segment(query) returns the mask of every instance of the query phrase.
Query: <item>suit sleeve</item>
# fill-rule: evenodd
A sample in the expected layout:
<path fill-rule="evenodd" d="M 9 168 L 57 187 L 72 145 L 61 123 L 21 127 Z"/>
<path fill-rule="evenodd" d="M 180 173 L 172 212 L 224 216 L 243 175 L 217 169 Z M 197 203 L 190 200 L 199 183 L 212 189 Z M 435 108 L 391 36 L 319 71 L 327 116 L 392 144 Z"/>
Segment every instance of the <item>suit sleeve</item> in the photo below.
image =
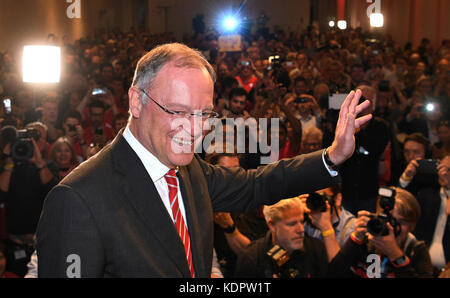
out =
<path fill-rule="evenodd" d="M 104 251 L 100 239 L 96 224 L 90 211 L 79 195 L 70 187 L 63 185 L 59 185 L 52 190 L 47 197 L 44 203 L 43 209 L 36 233 L 37 238 L 38 270 L 38 277 L 102 277 L 104 266 Z"/>
<path fill-rule="evenodd" d="M 241 212 L 246 212 L 254 209 L 262 205 L 270 205 L 275 203 L 282 199 L 289 198 L 321 189 L 340 182 L 340 176 L 332 177 L 327 170 L 322 159 L 322 151 L 318 151 L 310 154 L 301 155 L 291 159 L 284 159 L 272 164 L 246 171 L 241 168 L 230 169 L 210 165 L 200 160 L 207 181 L 209 193 L 212 201 L 214 211 Z"/>

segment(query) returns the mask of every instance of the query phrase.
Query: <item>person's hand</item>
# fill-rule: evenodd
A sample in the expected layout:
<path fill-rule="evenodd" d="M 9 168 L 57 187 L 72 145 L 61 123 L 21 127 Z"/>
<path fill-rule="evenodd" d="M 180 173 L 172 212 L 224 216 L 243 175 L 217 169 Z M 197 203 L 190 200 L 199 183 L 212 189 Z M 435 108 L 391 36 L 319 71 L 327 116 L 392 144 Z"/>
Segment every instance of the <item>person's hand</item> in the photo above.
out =
<path fill-rule="evenodd" d="M 333 229 L 333 227 L 331 221 L 331 208 L 328 202 L 329 201 L 326 202 L 327 210 L 323 212 L 311 212 L 309 216 L 310 216 L 311 222 L 312 224 L 323 232 Z"/>
<path fill-rule="evenodd" d="M 45 161 L 42 158 L 42 156 L 39 148 L 36 142 L 32 137 L 31 140 L 33 144 L 34 149 L 33 156 L 27 161 L 34 164 L 38 168 L 40 168 L 45 165 Z"/>
<path fill-rule="evenodd" d="M 446 165 L 442 163 L 440 163 L 437 168 L 438 171 L 439 183 L 442 187 L 449 188 L 450 184 L 450 172 Z"/>
<path fill-rule="evenodd" d="M 302 204 L 302 208 L 305 214 L 310 214 L 311 212 L 311 211 L 307 206 L 306 201 L 309 196 L 309 194 L 303 194 L 297 197 L 301 203 Z"/>
<path fill-rule="evenodd" d="M 4 154 L 2 155 L 10 156 L 11 154 L 11 143 L 10 145 L 9 143 L 5 145 L 2 152 Z"/>
<path fill-rule="evenodd" d="M 234 222 L 230 215 L 230 213 L 224 212 L 215 212 L 214 215 L 214 222 L 216 223 L 223 228 L 227 228 L 233 226 Z"/>
<path fill-rule="evenodd" d="M 391 262 L 402 256 L 403 252 L 398 245 L 395 236 L 394 230 L 390 223 L 386 223 L 389 231 L 389 234 L 385 236 L 373 236 L 369 232 L 368 241 L 372 243 L 378 252 L 388 257 Z"/>
<path fill-rule="evenodd" d="M 421 109 L 424 107 L 422 103 L 420 102 L 418 102 L 414 104 L 409 113 L 407 116 L 407 117 L 411 119 L 420 118 L 422 114 Z"/>
<path fill-rule="evenodd" d="M 407 180 L 410 180 L 415 176 L 417 172 L 417 168 L 419 167 L 418 160 L 420 159 L 415 159 L 417 160 L 412 160 L 407 166 L 404 171 L 402 177 L 405 176 L 407 176 L 403 178 Z"/>
<path fill-rule="evenodd" d="M 76 126 L 76 136 L 78 140 L 82 142 L 84 139 L 84 131 L 81 125 L 79 124 L 77 125 Z"/>
<path fill-rule="evenodd" d="M 362 95 L 361 89 L 355 92 L 353 90 L 347 97 L 341 107 L 338 121 L 336 127 L 335 138 L 332 144 L 329 148 L 328 152 L 330 160 L 336 165 L 342 164 L 346 160 L 351 157 L 355 149 L 355 131 L 370 120 L 373 116 L 369 114 L 359 118 L 355 118 L 361 111 L 369 107 L 371 103 L 367 100 L 359 105 L 357 105 Z"/>
<path fill-rule="evenodd" d="M 358 216 L 355 222 L 355 225 L 353 233 L 359 240 L 364 239 L 364 238 L 367 233 L 367 224 L 370 219 L 370 217 L 371 213 L 367 211 L 363 210 L 359 211 L 358 212 Z"/>

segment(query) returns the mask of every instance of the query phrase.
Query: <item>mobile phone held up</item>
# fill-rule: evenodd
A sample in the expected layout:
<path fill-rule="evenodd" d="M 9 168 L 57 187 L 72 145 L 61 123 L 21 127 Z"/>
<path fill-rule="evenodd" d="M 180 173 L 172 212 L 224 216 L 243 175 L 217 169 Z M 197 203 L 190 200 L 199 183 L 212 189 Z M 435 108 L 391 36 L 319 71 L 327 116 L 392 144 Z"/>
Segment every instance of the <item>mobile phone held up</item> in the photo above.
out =
<path fill-rule="evenodd" d="M 2 101 L 3 103 L 4 113 L 7 115 L 11 114 L 12 110 L 12 102 L 10 98 L 6 98 Z"/>
<path fill-rule="evenodd" d="M 103 88 L 105 87 L 101 88 L 93 88 L 92 91 L 92 95 L 103 95 L 107 94 L 107 88 Z"/>

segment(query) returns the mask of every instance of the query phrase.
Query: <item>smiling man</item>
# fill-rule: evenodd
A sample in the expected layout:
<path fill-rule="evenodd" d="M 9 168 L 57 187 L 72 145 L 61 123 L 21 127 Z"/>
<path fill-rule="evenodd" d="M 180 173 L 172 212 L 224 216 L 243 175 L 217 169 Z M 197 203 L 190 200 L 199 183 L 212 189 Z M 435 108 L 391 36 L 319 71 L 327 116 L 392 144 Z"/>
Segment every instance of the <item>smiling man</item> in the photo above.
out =
<path fill-rule="evenodd" d="M 352 92 L 343 105 L 333 144 L 328 149 L 282 161 L 249 171 L 238 168 L 228 169 L 208 164 L 194 153 L 195 142 L 202 140 L 202 122 L 217 115 L 213 110 L 213 90 L 215 75 L 212 67 L 199 52 L 180 43 L 160 45 L 141 58 L 137 65 L 132 85 L 129 90 L 130 119 L 126 128 L 120 132 L 110 145 L 76 169 L 53 189 L 46 199 L 37 232 L 37 249 L 39 261 L 38 277 L 210 277 L 213 246 L 213 212 L 244 212 L 275 203 L 281 199 L 324 188 L 339 181 L 339 175 L 331 168 L 343 162 L 354 152 L 354 130 L 370 119 L 370 115 L 356 119 L 356 115 L 367 106 L 368 102 L 357 105 L 362 92 Z"/>

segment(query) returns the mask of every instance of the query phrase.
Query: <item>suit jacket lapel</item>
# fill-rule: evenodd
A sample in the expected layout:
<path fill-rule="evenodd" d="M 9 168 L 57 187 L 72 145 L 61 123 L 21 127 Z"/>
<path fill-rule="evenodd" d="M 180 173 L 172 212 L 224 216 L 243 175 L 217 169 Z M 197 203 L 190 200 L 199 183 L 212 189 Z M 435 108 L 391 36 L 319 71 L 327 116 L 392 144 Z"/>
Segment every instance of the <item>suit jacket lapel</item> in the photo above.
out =
<path fill-rule="evenodd" d="M 184 251 L 184 247 L 171 219 L 149 175 L 139 158 L 126 141 L 122 135 L 119 135 L 112 145 L 112 153 L 117 170 L 123 175 L 121 191 L 121 195 L 126 202 L 131 203 L 137 213 L 143 221 L 151 233 L 156 237 L 171 261 L 177 266 L 184 276 L 188 277 L 190 274 Z"/>

